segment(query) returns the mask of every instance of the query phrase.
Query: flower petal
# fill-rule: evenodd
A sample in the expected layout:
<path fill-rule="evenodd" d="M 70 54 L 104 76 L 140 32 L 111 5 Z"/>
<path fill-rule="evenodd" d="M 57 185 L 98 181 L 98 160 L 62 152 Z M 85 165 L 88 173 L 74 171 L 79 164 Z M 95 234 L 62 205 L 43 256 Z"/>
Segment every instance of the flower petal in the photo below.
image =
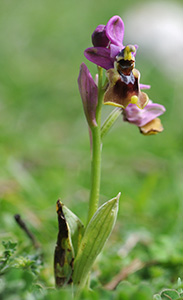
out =
<path fill-rule="evenodd" d="M 111 42 L 111 43 L 122 47 L 123 43 L 122 45 L 124 34 L 124 24 L 122 20 L 119 16 L 113 16 L 108 22 L 106 26 L 106 34 L 107 36 Z"/>
<path fill-rule="evenodd" d="M 150 85 L 140 84 L 140 89 L 150 89 L 152 87 Z"/>
<path fill-rule="evenodd" d="M 152 121 L 154 119 L 161 115 L 165 112 L 165 110 L 164 106 L 159 104 L 153 103 L 152 104 L 150 100 L 149 103 L 142 109 L 138 108 L 135 104 L 129 104 L 124 111 L 124 120 L 136 125 L 139 127 L 141 127 Z"/>
<path fill-rule="evenodd" d="M 104 25 L 98 25 L 92 35 L 92 42 L 94 47 L 107 47 L 109 43 L 109 40 L 107 36 L 106 35 L 106 28 L 105 30 L 106 26 Z"/>
<path fill-rule="evenodd" d="M 94 63 L 103 68 L 109 70 L 107 69 L 113 68 L 114 63 L 110 56 L 110 50 L 106 48 L 100 47 L 90 47 L 92 48 L 87 48 L 84 52 L 85 57 L 90 61 Z"/>
<path fill-rule="evenodd" d="M 145 125 L 139 128 L 141 133 L 144 135 L 152 135 L 162 132 L 164 128 L 163 127 L 161 123 L 161 120 L 158 118 L 156 118 L 154 119 Z"/>
<path fill-rule="evenodd" d="M 82 98 L 85 115 L 87 119 L 88 123 L 90 127 L 97 126 L 96 119 L 96 109 L 98 101 L 98 90 L 97 86 L 94 81 L 87 67 L 83 62 L 80 67 L 80 71 L 78 79 L 78 84 L 81 97 Z"/>
<path fill-rule="evenodd" d="M 142 93 L 140 89 L 139 91 L 137 103 L 135 100 L 135 102 L 137 106 L 138 107 L 141 109 L 142 109 L 148 104 L 149 98 L 147 94 L 143 92 Z M 131 98 L 131 103 L 134 103 L 134 102 L 132 102 L 133 96 Z"/>
<path fill-rule="evenodd" d="M 116 57 L 119 53 L 124 47 L 119 46 L 112 44 L 110 46 L 110 54 L 111 58 L 115 59 Z"/>

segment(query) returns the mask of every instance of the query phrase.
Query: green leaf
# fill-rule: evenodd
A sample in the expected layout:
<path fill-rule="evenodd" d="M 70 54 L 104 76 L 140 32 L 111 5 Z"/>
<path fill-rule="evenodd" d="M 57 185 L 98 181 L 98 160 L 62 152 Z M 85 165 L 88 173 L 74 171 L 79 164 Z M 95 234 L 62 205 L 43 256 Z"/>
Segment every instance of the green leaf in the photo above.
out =
<path fill-rule="evenodd" d="M 162 300 L 161 296 L 158 294 L 157 294 L 153 296 L 153 300 Z"/>
<path fill-rule="evenodd" d="M 78 248 L 81 241 L 84 230 L 84 226 L 78 217 L 70 210 L 64 205 L 62 205 L 63 212 L 65 216 L 67 222 L 70 230 L 72 243 L 74 250 L 74 254 L 76 257 L 78 249 Z"/>
<path fill-rule="evenodd" d="M 62 204 L 59 199 L 57 202 L 57 206 L 58 222 L 59 229 L 55 251 L 54 258 L 54 272 L 56 285 L 57 287 L 61 287 L 68 284 L 72 282 L 73 265 L 74 257 L 74 252 L 71 240 L 71 233 L 62 208 L 63 208 L 63 204 Z"/>
<path fill-rule="evenodd" d="M 103 138 L 108 132 L 113 125 L 121 114 L 122 114 L 122 109 L 118 107 L 114 109 L 107 118 L 104 122 L 101 128 L 101 139 L 103 139 Z"/>
<path fill-rule="evenodd" d="M 0 257 L 0 274 L 2 271 L 3 273 L 5 269 L 8 268 L 8 264 L 10 263 L 11 258 L 15 252 L 16 250 L 17 243 L 16 242 L 6 241 L 2 241 L 2 244 L 5 250 L 3 251 L 3 255 L 4 256 Z"/>
<path fill-rule="evenodd" d="M 177 290 L 180 294 L 181 297 L 183 295 L 181 295 L 183 292 L 183 286 L 180 276 L 177 281 Z"/>
<path fill-rule="evenodd" d="M 162 290 L 161 296 L 162 300 L 176 300 L 180 299 L 180 295 L 179 294 L 176 290 L 171 289 L 167 289 L 163 291 Z"/>
<path fill-rule="evenodd" d="M 120 195 L 119 193 L 116 197 L 110 200 L 101 206 L 94 215 L 90 221 L 86 229 L 78 251 L 77 257 L 76 257 L 74 265 L 74 269 L 73 280 L 74 284 L 79 285 L 81 289 L 86 281 L 91 268 L 97 256 L 101 251 L 111 232 L 114 226 L 116 219 L 118 208 L 118 202 Z"/>

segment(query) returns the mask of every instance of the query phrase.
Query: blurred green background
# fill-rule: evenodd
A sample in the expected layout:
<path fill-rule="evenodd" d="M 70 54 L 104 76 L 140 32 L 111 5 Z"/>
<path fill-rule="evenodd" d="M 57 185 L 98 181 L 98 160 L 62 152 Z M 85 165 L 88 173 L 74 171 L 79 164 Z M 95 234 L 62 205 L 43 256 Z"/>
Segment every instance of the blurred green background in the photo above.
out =
<path fill-rule="evenodd" d="M 18 241 L 19 247 L 24 249 L 30 242 L 14 221 L 14 214 L 19 213 L 38 239 L 45 254 L 45 265 L 42 272 L 50 286 L 54 284 L 52 267 L 53 263 L 53 255 L 57 234 L 57 219 L 55 207 L 58 197 L 85 222 L 86 220 L 90 182 L 90 155 L 88 130 L 77 85 L 80 62 L 85 62 L 94 77 L 96 70 L 96 66 L 87 61 L 83 54 L 84 49 L 91 46 L 91 34 L 98 24 L 106 24 L 110 17 L 116 14 L 133 24 L 133 20 L 128 20 L 128 13 L 135 13 L 137 7 L 135 0 L 123 1 L 94 1 L 84 0 L 70 1 L 62 0 L 26 1 L 1 0 L 0 5 L 0 202 L 0 239 Z M 167 251 L 176 256 L 174 245 L 180 242 L 180 252 L 183 252 L 183 226 L 182 222 L 183 208 L 183 155 L 182 100 L 183 88 L 181 75 L 176 77 L 176 72 L 169 72 L 152 57 L 150 52 L 145 53 L 139 49 L 136 58 L 136 67 L 141 71 L 141 83 L 151 84 L 151 88 L 148 92 L 150 98 L 166 107 L 166 112 L 161 118 L 165 132 L 156 136 L 142 136 L 136 127 L 118 120 L 105 139 L 103 147 L 101 193 L 101 204 L 121 192 L 120 207 L 116 227 L 104 251 L 104 257 L 99 258 L 99 267 L 101 280 L 105 285 L 123 264 L 118 256 L 109 267 L 109 263 L 131 233 L 143 233 L 151 239 L 152 244 L 157 241 L 168 240 L 162 251 L 164 256 Z M 131 257 L 138 255 L 142 260 L 146 258 L 147 250 L 137 249 Z M 174 279 L 170 274 L 167 281 L 176 280 L 183 272 L 181 263 Z M 103 118 L 113 108 L 103 107 Z M 165 64 L 174 64 L 174 52 Z M 138 39 L 130 42 L 125 34 L 124 43 L 138 43 Z M 144 7 L 149 1 L 138 1 L 138 6 Z M 173 1 L 175 5 L 182 5 L 182 2 Z M 165 1 L 165 7 L 170 1 Z M 131 278 L 136 282 L 138 278 Z M 127 258 L 126 264 L 131 260 Z"/>

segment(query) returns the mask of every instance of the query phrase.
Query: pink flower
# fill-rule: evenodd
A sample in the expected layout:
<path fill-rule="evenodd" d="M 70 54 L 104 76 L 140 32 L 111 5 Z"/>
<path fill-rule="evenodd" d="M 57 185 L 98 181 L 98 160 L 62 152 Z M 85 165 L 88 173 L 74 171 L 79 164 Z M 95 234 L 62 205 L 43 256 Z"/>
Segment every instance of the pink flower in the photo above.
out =
<path fill-rule="evenodd" d="M 124 28 L 124 24 L 122 20 L 119 16 L 113 16 L 108 22 L 106 26 L 104 25 L 98 25 L 92 35 L 92 40 L 94 47 L 87 48 L 84 53 L 86 58 L 92 62 L 103 68 L 108 70 L 109 69 L 114 67 L 114 64 L 115 58 L 120 51 L 124 48 L 123 44 Z"/>
<path fill-rule="evenodd" d="M 164 106 L 156 103 L 153 103 L 150 99 L 148 103 L 143 109 L 139 109 L 135 104 L 129 104 L 123 111 L 123 115 L 124 121 L 126 121 L 139 127 L 140 131 L 145 135 L 155 134 L 164 130 L 162 126 L 159 118 L 156 118 L 163 114 L 166 110 Z"/>

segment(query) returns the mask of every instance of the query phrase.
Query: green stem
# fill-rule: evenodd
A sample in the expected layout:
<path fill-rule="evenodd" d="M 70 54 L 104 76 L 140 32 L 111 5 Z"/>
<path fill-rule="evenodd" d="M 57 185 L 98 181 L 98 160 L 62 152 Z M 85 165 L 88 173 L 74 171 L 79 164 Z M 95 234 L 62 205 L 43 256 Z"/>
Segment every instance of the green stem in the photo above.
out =
<path fill-rule="evenodd" d="M 93 215 L 96 211 L 98 208 L 99 196 L 100 192 L 100 188 L 101 166 L 101 152 L 102 148 L 101 137 L 101 115 L 102 103 L 104 92 L 102 88 L 103 71 L 102 68 L 98 67 L 98 103 L 96 111 L 96 118 L 97 126 L 91 128 L 92 136 L 92 151 L 91 172 L 91 186 L 89 203 L 89 207 L 87 223 L 88 224 Z"/>

